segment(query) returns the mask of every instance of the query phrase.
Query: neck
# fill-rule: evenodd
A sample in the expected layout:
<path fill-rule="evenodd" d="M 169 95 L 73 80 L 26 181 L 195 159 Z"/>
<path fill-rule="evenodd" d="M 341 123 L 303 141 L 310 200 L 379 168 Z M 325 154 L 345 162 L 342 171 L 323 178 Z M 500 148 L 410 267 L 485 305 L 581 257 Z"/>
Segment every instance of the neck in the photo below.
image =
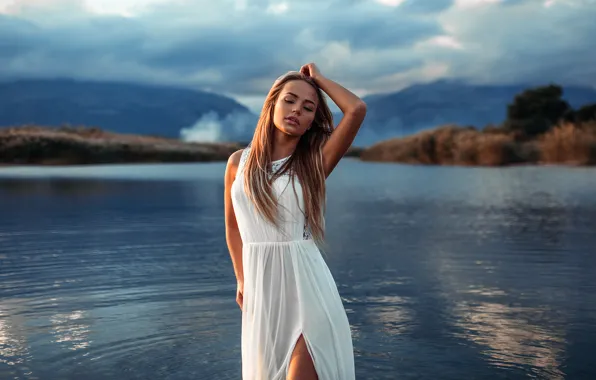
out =
<path fill-rule="evenodd" d="M 295 150 L 299 140 L 299 137 L 291 136 L 287 135 L 276 128 L 274 130 L 273 143 L 271 149 L 271 157 L 272 161 L 278 160 L 292 155 Z"/>

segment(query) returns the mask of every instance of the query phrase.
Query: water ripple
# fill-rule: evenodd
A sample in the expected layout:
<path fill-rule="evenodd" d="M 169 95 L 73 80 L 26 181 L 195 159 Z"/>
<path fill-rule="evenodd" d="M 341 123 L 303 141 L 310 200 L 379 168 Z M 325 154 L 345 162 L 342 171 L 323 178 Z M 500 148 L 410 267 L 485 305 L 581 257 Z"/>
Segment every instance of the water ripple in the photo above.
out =
<path fill-rule="evenodd" d="M 591 364 L 591 354 L 596 348 L 596 251 L 596 203 L 593 193 L 596 177 L 584 170 L 512 168 L 508 170 L 440 168 L 367 164 L 343 161 L 329 183 L 327 226 L 330 250 L 325 257 L 335 278 L 352 327 L 358 379 L 472 378 L 510 379 L 533 378 L 595 378 L 596 371 Z M 131 168 L 119 165 L 115 178 L 108 180 L 109 168 L 66 170 L 79 179 L 44 178 L 61 172 L 30 169 L 37 179 L 7 179 L 6 172 L 0 184 L 0 332 L 0 379 L 236 379 L 240 377 L 240 312 L 235 302 L 235 282 L 223 231 L 222 166 L 180 165 L 172 175 L 170 165 L 145 167 L 136 180 L 121 180 Z M 151 170 L 164 170 L 151 179 Z"/>

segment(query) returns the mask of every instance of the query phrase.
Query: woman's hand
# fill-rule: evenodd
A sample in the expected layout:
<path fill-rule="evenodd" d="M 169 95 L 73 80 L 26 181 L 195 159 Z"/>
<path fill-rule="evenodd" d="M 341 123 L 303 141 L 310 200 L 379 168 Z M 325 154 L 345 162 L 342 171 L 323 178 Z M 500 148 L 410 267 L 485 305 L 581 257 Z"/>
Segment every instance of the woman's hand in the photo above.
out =
<path fill-rule="evenodd" d="M 241 309 L 242 311 L 243 307 L 243 298 L 244 284 L 242 281 L 238 281 L 237 284 L 237 288 L 236 301 Z"/>
<path fill-rule="evenodd" d="M 309 63 L 307 64 L 302 66 L 300 70 L 301 73 L 316 80 L 320 78 L 322 76 L 317 66 L 313 63 Z"/>

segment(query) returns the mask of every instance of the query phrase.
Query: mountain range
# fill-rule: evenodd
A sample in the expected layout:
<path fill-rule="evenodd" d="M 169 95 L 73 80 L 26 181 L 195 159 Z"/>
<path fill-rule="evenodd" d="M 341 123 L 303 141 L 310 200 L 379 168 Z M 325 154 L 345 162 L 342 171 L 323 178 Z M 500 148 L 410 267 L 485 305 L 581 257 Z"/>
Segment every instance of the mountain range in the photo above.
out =
<path fill-rule="evenodd" d="M 363 129 L 363 133 L 367 139 L 376 140 L 392 136 L 402 136 L 412 134 L 425 129 L 434 128 L 441 125 L 452 124 L 481 128 L 489 124 L 500 124 L 506 119 L 507 105 L 512 102 L 515 96 L 525 90 L 535 86 L 521 85 L 474 85 L 448 80 L 441 80 L 431 83 L 414 85 L 397 92 L 386 94 L 377 94 L 363 98 L 367 104 L 368 111 Z M 585 87 L 564 86 L 563 98 L 576 108 L 589 103 L 596 103 L 596 89 Z"/>
<path fill-rule="evenodd" d="M 128 83 L 85 81 L 65 79 L 51 79 L 37 80 L 29 79 L 0 83 L 0 126 L 16 126 L 26 124 L 35 124 L 47 126 L 58 126 L 66 124 L 74 126 L 85 125 L 121 133 L 152 135 L 177 138 L 181 136 L 181 129 L 191 127 L 202 118 L 225 118 L 231 115 L 248 115 L 253 117 L 247 107 L 228 97 L 203 91 L 180 88 Z M 218 138 L 236 138 L 222 134 Z"/>
<path fill-rule="evenodd" d="M 126 83 L 81 81 L 65 79 L 48 79 L 42 80 L 28 79 L 0 83 L 0 126 L 14 126 L 26 124 L 57 126 L 65 124 L 92 126 L 115 132 L 161 136 L 194 140 L 209 140 L 246 141 L 251 138 L 257 118 L 248 108 L 231 98 L 218 94 L 196 90 L 150 85 Z M 360 134 L 356 140 L 355 145 L 367 145 L 383 139 L 415 133 L 421 130 L 452 123 L 480 127 L 490 124 L 498 124 L 505 119 L 507 105 L 513 100 L 514 96 L 530 86 L 520 85 L 474 85 L 453 81 L 440 80 L 436 82 L 414 85 L 394 93 L 370 95 L 364 98 L 368 106 L 368 113 Z M 564 86 L 564 98 L 574 107 L 596 102 L 596 90 L 591 88 Z M 336 115 L 337 122 L 341 115 Z"/>

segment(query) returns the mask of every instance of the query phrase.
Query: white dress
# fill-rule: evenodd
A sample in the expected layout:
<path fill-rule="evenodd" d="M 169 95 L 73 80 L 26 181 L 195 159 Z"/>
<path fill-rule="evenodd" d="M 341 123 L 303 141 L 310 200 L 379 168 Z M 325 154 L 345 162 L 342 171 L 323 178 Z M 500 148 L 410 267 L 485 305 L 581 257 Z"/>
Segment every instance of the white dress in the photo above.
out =
<path fill-rule="evenodd" d="M 293 348 L 302 333 L 320 380 L 354 380 L 355 374 L 352 339 L 349 322 L 334 280 L 317 246 L 305 228 L 304 205 L 301 186 L 298 180 L 294 180 L 295 194 L 289 174 L 279 177 L 273 184 L 273 190 L 278 199 L 279 213 L 283 221 L 278 229 L 259 214 L 245 193 L 243 186 L 243 170 L 250 147 L 243 151 L 235 180 L 231 190 L 232 201 L 243 244 L 244 292 L 242 318 L 241 352 L 243 380 L 285 380 Z M 277 170 L 286 158 L 272 162 L 272 170 Z"/>

